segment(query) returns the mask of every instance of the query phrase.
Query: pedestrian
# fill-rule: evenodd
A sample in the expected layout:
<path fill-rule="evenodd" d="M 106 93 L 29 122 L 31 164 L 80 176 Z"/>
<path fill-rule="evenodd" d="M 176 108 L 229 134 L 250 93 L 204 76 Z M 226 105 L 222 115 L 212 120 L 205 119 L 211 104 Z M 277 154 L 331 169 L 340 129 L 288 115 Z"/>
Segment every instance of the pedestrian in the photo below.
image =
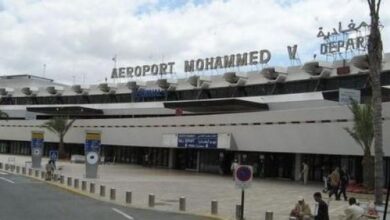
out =
<path fill-rule="evenodd" d="M 49 181 L 51 180 L 54 173 L 55 168 L 54 163 L 54 161 L 53 160 L 49 160 L 45 167 L 46 171 L 46 177 L 45 179 Z"/>
<path fill-rule="evenodd" d="M 311 210 L 308 204 L 305 202 L 303 197 L 301 196 L 298 197 L 298 201 L 296 204 L 294 208 L 291 212 L 290 215 L 291 217 L 295 217 L 297 220 L 301 220 L 310 219 L 312 216 Z"/>
<path fill-rule="evenodd" d="M 315 205 L 314 216 L 314 220 L 329 220 L 328 205 L 322 200 L 322 196 L 320 192 L 315 192 L 313 196 L 315 201 L 318 203 Z"/>
<path fill-rule="evenodd" d="M 308 175 L 309 171 L 309 167 L 307 163 L 303 162 L 302 165 L 301 177 L 303 177 L 303 182 L 305 186 L 307 183 Z"/>
<path fill-rule="evenodd" d="M 345 215 L 345 220 L 359 220 L 363 217 L 364 213 L 364 209 L 358 205 L 355 198 L 353 197 L 352 196 L 349 200 L 349 205 L 350 205 L 344 212 L 346 216 Z"/>
<path fill-rule="evenodd" d="M 234 159 L 233 163 L 232 163 L 230 168 L 232 172 L 233 176 L 233 180 L 235 180 L 235 172 L 239 164 L 237 159 Z"/>
<path fill-rule="evenodd" d="M 342 195 L 343 193 L 344 200 L 347 201 L 346 189 L 347 189 L 349 183 L 349 179 L 350 179 L 345 167 L 343 167 L 340 171 L 340 184 L 339 191 L 336 197 L 336 200 L 340 200 L 341 193 Z"/>
<path fill-rule="evenodd" d="M 337 166 L 334 171 L 329 175 L 330 185 L 329 198 L 331 198 L 334 193 L 335 196 L 337 200 L 337 195 L 340 182 L 339 168 L 338 170 Z"/>

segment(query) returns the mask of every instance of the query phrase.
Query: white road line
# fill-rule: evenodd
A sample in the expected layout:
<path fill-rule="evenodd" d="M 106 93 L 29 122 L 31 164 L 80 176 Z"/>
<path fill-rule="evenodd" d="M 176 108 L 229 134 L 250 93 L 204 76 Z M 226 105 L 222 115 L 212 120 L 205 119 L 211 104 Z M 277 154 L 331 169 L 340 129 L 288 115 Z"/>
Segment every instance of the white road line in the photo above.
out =
<path fill-rule="evenodd" d="M 2 177 L 0 177 L 0 179 L 10 183 L 15 184 L 15 182 L 9 179 Z"/>
<path fill-rule="evenodd" d="M 0 174 L 3 175 L 8 175 L 8 173 L 2 172 L 0 170 Z"/>
<path fill-rule="evenodd" d="M 130 216 L 123 212 L 115 208 L 112 208 L 112 210 L 116 212 L 126 218 L 130 220 L 134 220 L 135 219 L 131 216 Z"/>

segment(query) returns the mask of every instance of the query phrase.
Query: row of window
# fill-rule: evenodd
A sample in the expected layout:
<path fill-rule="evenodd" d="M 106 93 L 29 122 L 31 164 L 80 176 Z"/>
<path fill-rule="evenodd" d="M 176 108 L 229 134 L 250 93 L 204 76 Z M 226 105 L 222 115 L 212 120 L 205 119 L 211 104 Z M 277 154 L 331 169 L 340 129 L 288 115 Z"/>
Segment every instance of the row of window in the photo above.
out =
<path fill-rule="evenodd" d="M 335 77 L 327 79 L 311 79 L 299 81 L 291 81 L 283 83 L 269 84 L 249 85 L 241 87 L 231 87 L 213 88 L 205 90 L 196 89 L 175 91 L 167 91 L 164 95 L 148 96 L 137 96 L 136 94 L 132 95 L 131 93 L 121 94 L 82 95 L 66 96 L 26 97 L 1 97 L 0 101 L 0 105 L 49 104 L 76 104 L 99 103 L 116 103 L 139 102 L 162 101 L 189 100 L 213 98 L 243 97 L 246 96 L 261 96 L 275 94 L 283 94 L 300 93 L 318 91 L 336 90 L 340 88 L 352 88 L 359 89 L 369 87 L 369 80 L 367 74 L 359 74 L 340 77 Z M 390 71 L 382 73 L 381 77 L 382 85 L 390 85 Z"/>

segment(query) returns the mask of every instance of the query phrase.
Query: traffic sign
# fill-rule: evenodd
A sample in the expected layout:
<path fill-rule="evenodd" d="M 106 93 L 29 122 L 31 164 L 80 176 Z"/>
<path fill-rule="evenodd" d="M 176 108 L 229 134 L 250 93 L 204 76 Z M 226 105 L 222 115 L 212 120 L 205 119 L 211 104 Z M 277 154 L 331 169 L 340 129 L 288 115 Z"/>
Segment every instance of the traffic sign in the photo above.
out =
<path fill-rule="evenodd" d="M 252 166 L 244 165 L 239 165 L 235 170 L 235 174 L 234 172 L 236 186 L 241 189 L 244 189 L 249 188 L 252 181 L 253 175 L 253 170 Z"/>
<path fill-rule="evenodd" d="M 49 158 L 52 160 L 57 161 L 58 159 L 58 154 L 59 154 L 57 150 L 52 150 L 50 151 L 49 152 Z"/>

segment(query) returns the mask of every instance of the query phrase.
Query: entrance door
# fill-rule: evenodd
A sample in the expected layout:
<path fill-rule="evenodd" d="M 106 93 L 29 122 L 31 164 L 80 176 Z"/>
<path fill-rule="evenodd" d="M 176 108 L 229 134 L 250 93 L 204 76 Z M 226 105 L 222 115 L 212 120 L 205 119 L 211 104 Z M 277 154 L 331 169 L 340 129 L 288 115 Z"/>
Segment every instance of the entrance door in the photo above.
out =
<path fill-rule="evenodd" d="M 195 149 L 186 149 L 185 152 L 186 164 L 186 168 L 184 169 L 189 170 L 198 171 L 199 169 L 199 165 L 198 167 L 199 161 L 199 150 Z"/>

